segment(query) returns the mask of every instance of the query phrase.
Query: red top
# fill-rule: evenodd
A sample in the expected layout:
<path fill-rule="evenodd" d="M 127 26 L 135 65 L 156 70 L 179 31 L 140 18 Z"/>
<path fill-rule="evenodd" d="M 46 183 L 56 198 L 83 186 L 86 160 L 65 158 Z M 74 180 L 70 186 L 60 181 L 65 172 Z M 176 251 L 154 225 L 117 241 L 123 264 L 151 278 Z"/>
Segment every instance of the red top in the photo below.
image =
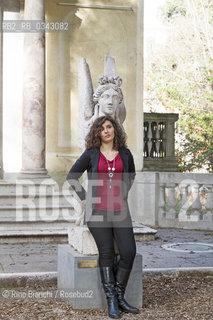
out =
<path fill-rule="evenodd" d="M 100 156 L 98 166 L 98 179 L 100 182 L 100 186 L 98 186 L 97 198 L 97 202 L 95 205 L 94 209 L 99 210 L 118 211 L 125 210 L 126 206 L 124 201 L 122 197 L 122 193 L 121 184 L 122 180 L 123 164 L 119 154 L 119 152 L 113 161 L 107 161 L 105 157 L 100 151 Z M 108 171 L 108 162 L 109 164 L 110 168 L 112 168 L 114 163 L 115 171 Z M 109 172 L 114 172 L 114 176 L 110 179 L 108 175 Z"/>

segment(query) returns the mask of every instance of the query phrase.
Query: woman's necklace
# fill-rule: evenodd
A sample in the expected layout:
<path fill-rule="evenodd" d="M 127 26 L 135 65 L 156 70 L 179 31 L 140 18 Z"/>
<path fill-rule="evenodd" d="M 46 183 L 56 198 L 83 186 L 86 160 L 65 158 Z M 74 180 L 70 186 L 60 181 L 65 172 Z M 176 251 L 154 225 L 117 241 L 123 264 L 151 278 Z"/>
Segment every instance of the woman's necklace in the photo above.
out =
<path fill-rule="evenodd" d="M 110 180 L 110 184 L 109 186 L 111 190 L 111 183 L 113 176 L 114 178 L 115 166 L 115 156 L 113 160 L 113 165 L 111 169 L 108 159 L 105 157 L 106 161 L 107 161 L 108 169 L 108 177 L 110 178 L 109 182 Z"/>
<path fill-rule="evenodd" d="M 108 175 L 110 178 L 113 178 L 115 169 L 115 157 L 113 160 L 113 165 L 111 169 L 108 159 L 106 158 L 107 163 L 108 167 L 108 172 L 109 170 Z"/>

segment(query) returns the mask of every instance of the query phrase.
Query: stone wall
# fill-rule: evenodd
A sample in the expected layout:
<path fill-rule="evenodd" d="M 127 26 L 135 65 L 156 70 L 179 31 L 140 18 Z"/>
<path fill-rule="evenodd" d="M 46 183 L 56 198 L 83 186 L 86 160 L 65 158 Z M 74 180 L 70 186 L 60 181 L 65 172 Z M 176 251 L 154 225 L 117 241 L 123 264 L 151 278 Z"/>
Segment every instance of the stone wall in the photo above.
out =
<path fill-rule="evenodd" d="M 128 137 L 128 144 L 134 155 L 137 167 L 141 170 L 143 163 L 142 147 L 143 131 L 143 72 L 142 68 L 143 48 L 143 0 L 113 0 L 105 1 L 89 0 L 85 2 L 89 5 L 113 6 L 111 9 L 98 8 L 88 8 L 80 7 L 85 1 L 69 1 L 70 4 L 75 4 L 80 6 L 62 6 L 51 0 L 45 0 L 45 10 L 46 20 L 65 20 L 70 22 L 70 32 L 46 33 L 46 68 L 47 136 L 47 169 L 52 172 L 68 170 L 80 153 L 78 142 L 78 65 L 79 57 L 85 57 L 90 67 L 94 89 L 97 85 L 98 76 L 104 73 L 104 55 L 114 56 L 116 63 L 116 72 L 123 80 L 122 89 L 127 112 L 127 117 L 124 124 Z M 117 5 L 124 9 L 116 9 Z"/>

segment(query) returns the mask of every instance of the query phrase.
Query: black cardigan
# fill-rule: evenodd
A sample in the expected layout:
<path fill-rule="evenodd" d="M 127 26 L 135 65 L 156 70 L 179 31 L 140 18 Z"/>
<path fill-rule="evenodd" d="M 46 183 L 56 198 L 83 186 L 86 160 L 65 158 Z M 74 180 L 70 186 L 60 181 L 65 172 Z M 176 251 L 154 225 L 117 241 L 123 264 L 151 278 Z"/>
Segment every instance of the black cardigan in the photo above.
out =
<path fill-rule="evenodd" d="M 86 200 L 86 208 L 84 218 L 84 223 L 86 223 L 91 215 L 94 205 L 95 204 L 90 201 L 93 195 L 91 194 L 92 190 L 93 190 L 95 195 L 97 194 L 97 186 L 92 188 L 87 187 L 91 192 L 86 192 L 82 185 L 80 184 L 79 179 L 82 176 L 83 172 L 87 170 L 88 176 L 88 181 L 97 179 L 98 175 L 98 165 L 100 153 L 100 148 L 93 148 L 91 149 L 85 150 L 78 160 L 74 164 L 67 175 L 67 179 L 73 189 L 81 200 Z M 132 155 L 129 149 L 123 147 L 119 149 L 119 154 L 121 158 L 123 166 L 122 182 L 122 189 L 123 199 L 127 201 L 128 193 L 134 180 L 135 176 L 135 169 L 134 160 Z M 127 206 L 128 209 L 128 203 Z"/>

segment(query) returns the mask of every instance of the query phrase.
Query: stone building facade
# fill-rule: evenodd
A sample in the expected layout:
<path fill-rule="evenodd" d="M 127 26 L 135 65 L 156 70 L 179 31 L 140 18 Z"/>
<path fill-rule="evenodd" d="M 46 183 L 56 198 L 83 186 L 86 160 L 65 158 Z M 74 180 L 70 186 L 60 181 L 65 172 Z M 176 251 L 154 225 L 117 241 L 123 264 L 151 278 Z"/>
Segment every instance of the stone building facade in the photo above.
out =
<path fill-rule="evenodd" d="M 2 20 L 4 16 L 3 12 L 20 11 L 19 20 L 36 21 L 63 21 L 69 23 L 69 31 L 64 30 L 52 32 L 23 32 L 17 33 L 17 39 L 22 37 L 23 45 L 22 58 L 23 64 L 21 77 L 23 81 L 22 85 L 21 100 L 13 105 L 14 113 L 16 109 L 22 127 L 16 128 L 16 124 L 10 132 L 11 150 L 7 152 L 17 158 L 20 154 L 21 164 L 18 170 L 22 177 L 46 177 L 50 173 L 60 171 L 67 171 L 80 153 L 77 136 L 78 110 L 78 80 L 77 71 L 79 57 L 85 57 L 90 65 L 94 87 L 96 86 L 99 75 L 104 73 L 104 57 L 107 53 L 115 58 L 117 73 L 123 80 L 122 90 L 123 90 L 127 114 L 124 126 L 128 136 L 128 144 L 135 157 L 137 169 L 141 171 L 143 164 L 143 124 L 143 5 L 143 0 L 113 0 L 105 1 L 89 0 L 85 2 L 73 0 L 66 4 L 50 0 L 11 0 L 2 2 L 1 11 Z M 0 155 L 1 171 L 3 167 L 3 158 L 2 135 L 5 144 L 7 134 L 3 134 L 3 128 L 8 129 L 1 124 L 0 147 Z M 15 154 L 13 146 L 17 137 L 21 137 L 19 150 Z M 2 118 L 2 109 L 6 112 L 7 106 L 1 103 L 0 114 Z M 3 55 L 4 40 L 1 46 L 1 58 Z"/>

